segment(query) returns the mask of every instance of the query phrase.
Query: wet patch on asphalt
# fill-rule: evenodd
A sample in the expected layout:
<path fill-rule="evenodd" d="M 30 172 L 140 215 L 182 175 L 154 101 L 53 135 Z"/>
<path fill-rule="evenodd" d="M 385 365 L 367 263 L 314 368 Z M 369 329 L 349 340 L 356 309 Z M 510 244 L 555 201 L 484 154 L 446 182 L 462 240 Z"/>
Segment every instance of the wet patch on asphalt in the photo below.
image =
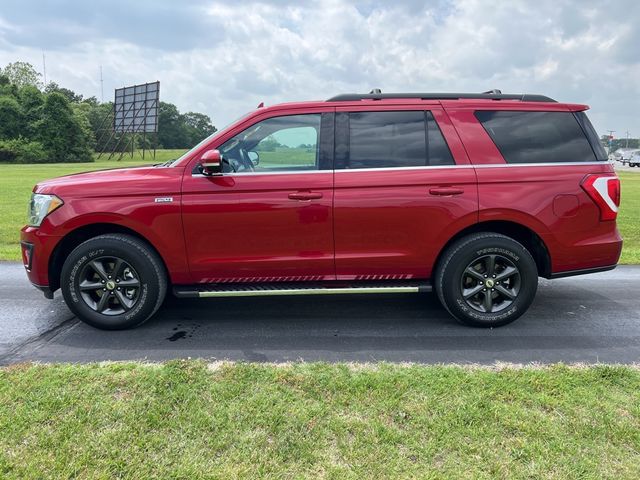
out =
<path fill-rule="evenodd" d="M 173 334 L 165 339 L 171 342 L 174 342 L 178 340 L 188 338 L 192 338 L 193 336 L 202 325 L 195 323 L 190 325 L 177 324 L 177 326 L 173 328 Z"/>

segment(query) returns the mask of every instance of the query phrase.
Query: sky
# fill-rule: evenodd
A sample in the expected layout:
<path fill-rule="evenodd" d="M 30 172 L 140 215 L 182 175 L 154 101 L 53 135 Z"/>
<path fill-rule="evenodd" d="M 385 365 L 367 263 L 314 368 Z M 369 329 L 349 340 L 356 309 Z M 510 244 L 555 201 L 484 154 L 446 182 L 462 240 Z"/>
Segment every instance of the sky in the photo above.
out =
<path fill-rule="evenodd" d="M 376 87 L 385 92 L 480 92 L 498 87 L 505 93 L 540 93 L 561 101 L 590 104 L 589 116 L 600 134 L 613 129 L 616 137 L 640 137 L 640 0 L 546 0 L 526 1 L 434 0 L 430 1 L 332 0 L 211 1 L 117 0 L 0 0 L 0 68 L 13 61 L 28 61 L 42 72 L 45 52 L 47 79 L 87 96 L 101 97 L 100 66 L 103 72 L 104 100 L 113 100 L 113 88 L 159 80 L 161 99 L 176 104 L 181 111 L 206 112 L 218 129 L 263 102 L 267 105 L 287 101 L 326 99 L 338 93 L 367 92 Z"/>

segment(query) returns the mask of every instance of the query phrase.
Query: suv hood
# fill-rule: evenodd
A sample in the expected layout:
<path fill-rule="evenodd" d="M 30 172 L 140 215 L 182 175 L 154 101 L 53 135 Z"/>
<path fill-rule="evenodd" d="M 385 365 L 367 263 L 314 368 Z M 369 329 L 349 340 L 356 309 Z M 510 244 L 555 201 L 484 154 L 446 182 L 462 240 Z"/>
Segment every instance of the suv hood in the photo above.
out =
<path fill-rule="evenodd" d="M 33 189 L 34 193 L 55 194 L 62 198 L 67 197 L 101 197 L 106 196 L 113 197 L 123 195 L 141 195 L 161 192 L 168 193 L 178 193 L 183 169 L 171 167 L 164 168 L 149 165 L 147 166 L 121 168 L 95 171 L 68 175 L 39 182 Z"/>

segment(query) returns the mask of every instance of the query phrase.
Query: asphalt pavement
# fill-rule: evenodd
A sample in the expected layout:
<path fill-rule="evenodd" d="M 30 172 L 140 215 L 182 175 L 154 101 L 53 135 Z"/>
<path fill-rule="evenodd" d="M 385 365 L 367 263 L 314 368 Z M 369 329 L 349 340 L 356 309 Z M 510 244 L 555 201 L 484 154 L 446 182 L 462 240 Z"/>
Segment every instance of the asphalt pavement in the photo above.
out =
<path fill-rule="evenodd" d="M 0 262 L 0 364 L 28 361 L 53 362 L 85 362 L 115 360 L 144 360 L 153 361 L 180 358 L 281 362 L 298 360 L 349 361 L 393 361 L 433 363 L 468 363 L 491 364 L 498 362 L 529 363 L 535 362 L 640 363 L 640 266 L 621 266 L 614 271 L 551 281 L 541 280 L 538 295 L 531 309 L 513 324 L 495 329 L 476 329 L 463 326 L 451 319 L 432 294 L 238 298 L 216 299 L 169 299 L 157 315 L 141 327 L 129 331 L 104 332 L 88 326 L 73 318 L 57 291 L 54 301 L 47 300 L 27 282 L 21 265 Z"/>

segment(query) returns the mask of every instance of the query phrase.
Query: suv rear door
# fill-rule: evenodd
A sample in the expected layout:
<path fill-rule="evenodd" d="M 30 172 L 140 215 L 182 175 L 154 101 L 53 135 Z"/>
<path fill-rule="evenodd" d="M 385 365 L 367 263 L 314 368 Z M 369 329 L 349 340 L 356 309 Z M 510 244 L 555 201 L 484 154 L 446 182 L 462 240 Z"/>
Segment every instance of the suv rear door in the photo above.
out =
<path fill-rule="evenodd" d="M 437 255 L 452 235 L 466 226 L 477 222 L 478 199 L 476 174 L 453 127 L 439 104 L 422 104 L 338 107 L 336 111 L 336 128 L 334 224 L 336 274 L 338 279 L 349 280 L 429 278 Z"/>

